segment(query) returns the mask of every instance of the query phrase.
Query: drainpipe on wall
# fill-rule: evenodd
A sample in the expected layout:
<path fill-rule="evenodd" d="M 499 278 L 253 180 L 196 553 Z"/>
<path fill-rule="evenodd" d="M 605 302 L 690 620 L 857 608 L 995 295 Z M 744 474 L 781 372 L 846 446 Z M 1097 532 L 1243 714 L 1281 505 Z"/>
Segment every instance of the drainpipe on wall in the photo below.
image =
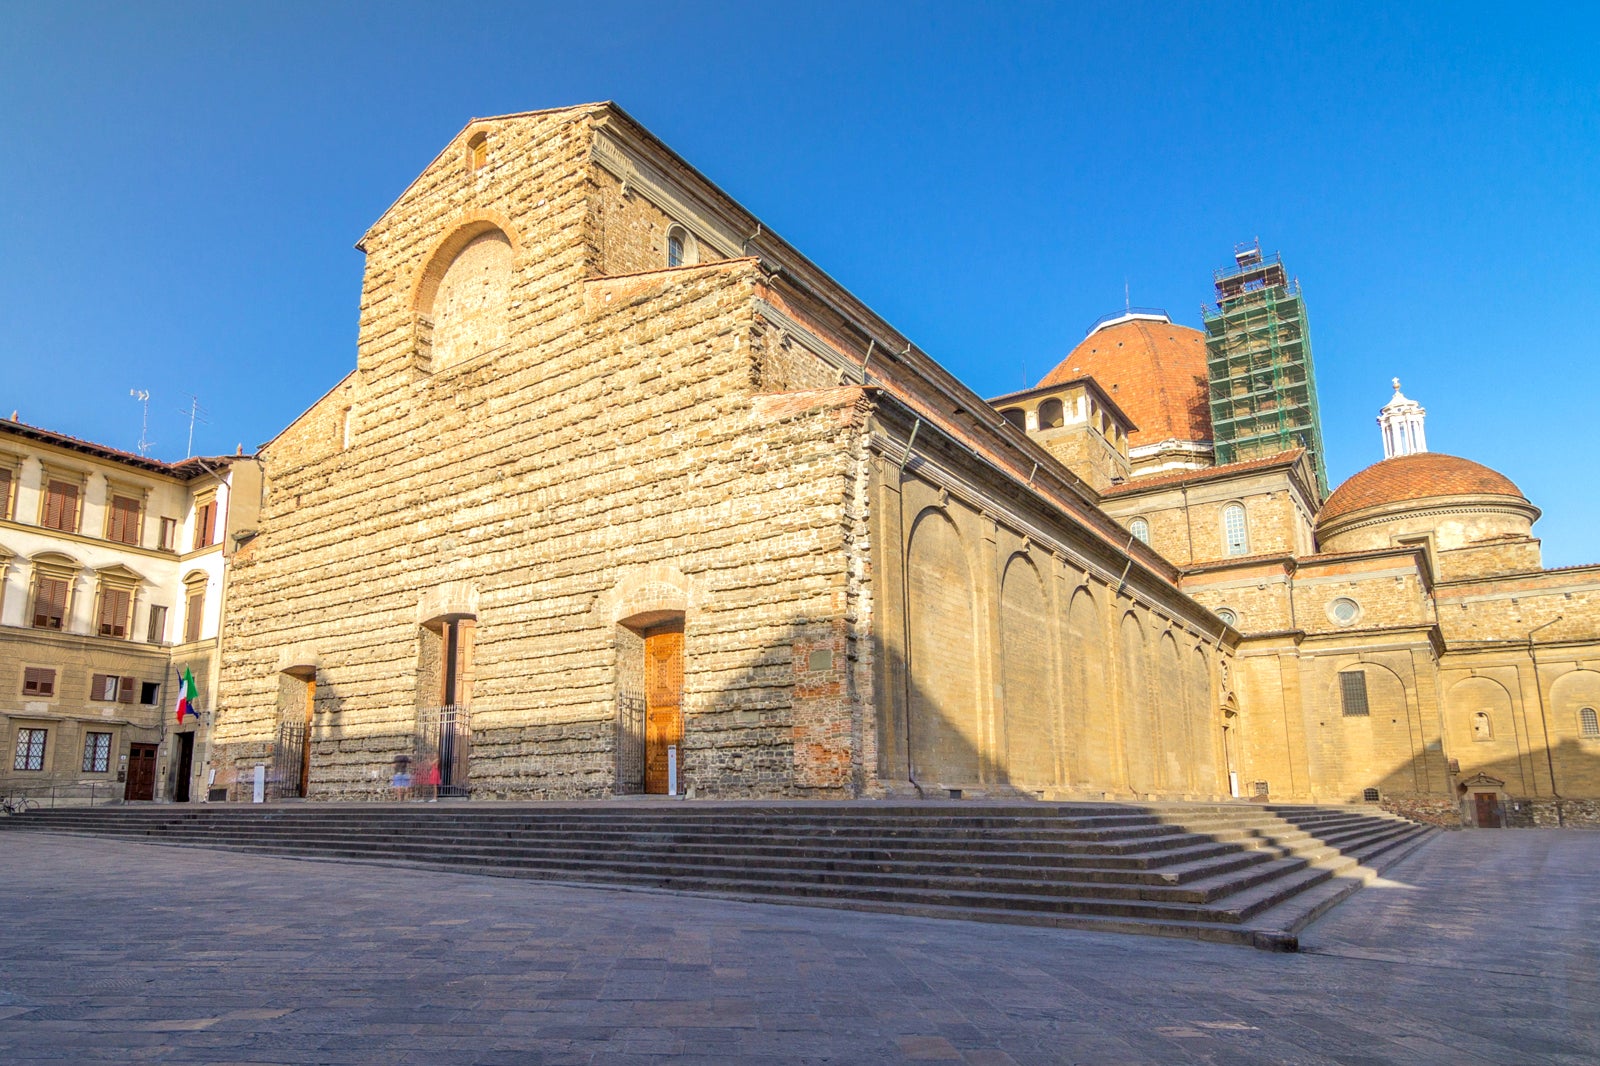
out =
<path fill-rule="evenodd" d="M 1535 649 L 1534 634 L 1543 629 L 1555 624 L 1564 618 L 1561 614 L 1551 620 L 1529 631 L 1527 639 L 1527 648 L 1533 668 L 1533 676 L 1541 721 L 1541 725 L 1551 786 L 1552 796 L 1555 801 L 1559 829 L 1564 823 L 1562 804 L 1556 781 L 1545 704 L 1538 672 L 1538 666 Z"/>
<path fill-rule="evenodd" d="M 913 761 L 912 734 L 911 625 L 909 611 L 909 573 L 907 551 L 910 541 L 904 522 L 904 476 L 922 420 L 918 417 L 915 422 L 907 441 L 897 479 L 897 500 L 900 518 L 899 524 L 902 541 L 902 611 L 904 662 L 904 730 L 906 746 L 906 763 L 908 780 L 921 797 L 926 794 L 916 779 Z"/>

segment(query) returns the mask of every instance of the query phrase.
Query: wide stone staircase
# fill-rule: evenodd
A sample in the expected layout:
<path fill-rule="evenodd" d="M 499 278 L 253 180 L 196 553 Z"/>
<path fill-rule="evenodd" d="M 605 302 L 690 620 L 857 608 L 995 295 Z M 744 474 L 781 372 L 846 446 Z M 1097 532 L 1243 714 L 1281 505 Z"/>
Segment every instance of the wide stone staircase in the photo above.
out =
<path fill-rule="evenodd" d="M 1371 808 L 1208 804 L 802 803 L 601 801 L 588 803 L 313 804 L 95 807 L 39 811 L 0 819 L 0 830 L 92 834 L 141 842 L 254 852 L 321 860 L 445 867 L 452 871 L 964 919 L 1176 936 L 1296 951 L 1299 930 L 1439 831 Z"/>

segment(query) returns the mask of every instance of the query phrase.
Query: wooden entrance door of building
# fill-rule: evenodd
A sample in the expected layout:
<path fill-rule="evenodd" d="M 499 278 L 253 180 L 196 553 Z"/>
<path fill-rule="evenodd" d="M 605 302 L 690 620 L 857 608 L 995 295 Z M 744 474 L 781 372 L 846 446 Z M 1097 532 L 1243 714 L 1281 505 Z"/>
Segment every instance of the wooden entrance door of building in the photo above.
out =
<path fill-rule="evenodd" d="M 681 746 L 684 732 L 682 708 L 684 635 L 682 621 L 648 629 L 644 634 L 645 698 L 646 707 L 645 738 L 646 743 L 645 792 L 652 794 L 668 794 L 676 783 L 670 780 L 669 761 L 676 752 L 676 765 L 681 773 Z"/>
<path fill-rule="evenodd" d="M 1499 828 L 1503 827 L 1501 807 L 1498 796 L 1493 793 L 1479 792 L 1474 794 L 1476 813 L 1476 825 L 1481 828 Z"/>
<path fill-rule="evenodd" d="M 150 801 L 154 799 L 154 789 L 156 777 L 156 765 L 157 745 L 135 743 L 130 745 L 130 750 L 124 799 L 128 801 Z"/>
<path fill-rule="evenodd" d="M 303 798 L 309 795 L 309 773 L 311 754 L 312 728 L 316 683 L 314 677 L 306 681 L 305 706 L 301 743 L 298 789 L 298 795 Z"/>
<path fill-rule="evenodd" d="M 172 802 L 189 802 L 191 798 L 190 792 L 193 764 L 195 732 L 183 732 L 175 735 L 176 749 L 176 769 L 172 783 Z"/>

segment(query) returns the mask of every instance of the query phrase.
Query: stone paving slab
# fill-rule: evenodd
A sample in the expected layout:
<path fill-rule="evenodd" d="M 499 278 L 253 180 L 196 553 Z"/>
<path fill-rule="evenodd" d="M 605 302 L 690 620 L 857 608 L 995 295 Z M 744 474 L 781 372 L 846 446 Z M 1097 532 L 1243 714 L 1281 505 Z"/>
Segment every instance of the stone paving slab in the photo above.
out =
<path fill-rule="evenodd" d="M 0 833 L 0 1063 L 436 1063 L 440 1064 L 949 1062 L 974 1064 L 1263 1063 L 1596 1063 L 1600 1051 L 1600 832 L 1457 832 L 1436 839 L 1302 934 L 1303 954 L 1282 955 L 1209 944 L 561 886 L 424 870 L 335 864 L 33 833 Z"/>

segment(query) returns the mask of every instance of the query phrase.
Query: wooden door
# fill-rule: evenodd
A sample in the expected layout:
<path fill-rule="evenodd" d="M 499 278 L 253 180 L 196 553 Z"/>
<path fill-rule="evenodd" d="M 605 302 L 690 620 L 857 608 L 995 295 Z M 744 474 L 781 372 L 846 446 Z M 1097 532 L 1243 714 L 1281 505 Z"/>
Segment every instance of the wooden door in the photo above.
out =
<path fill-rule="evenodd" d="M 172 798 L 173 802 L 187 802 L 191 800 L 190 792 L 191 778 L 193 770 L 193 757 L 195 736 L 195 732 L 185 732 L 174 735 L 177 742 L 176 771 L 173 781 Z"/>
<path fill-rule="evenodd" d="M 1487 828 L 1502 828 L 1500 807 L 1498 797 L 1492 793 L 1481 793 L 1475 793 L 1476 814 L 1478 827 Z"/>
<path fill-rule="evenodd" d="M 125 801 L 150 801 L 154 799 L 157 745 L 143 744 L 131 744 L 125 791 Z"/>
<path fill-rule="evenodd" d="M 668 748 L 677 746 L 679 774 L 681 778 L 683 725 L 682 706 L 683 672 L 683 628 L 681 622 L 647 631 L 644 635 L 645 655 L 646 749 L 645 792 L 665 795 L 669 789 Z"/>
<path fill-rule="evenodd" d="M 297 795 L 303 798 L 309 795 L 309 771 L 311 756 L 312 724 L 316 684 L 314 679 L 306 681 L 304 726 L 301 743 L 301 755 Z"/>

